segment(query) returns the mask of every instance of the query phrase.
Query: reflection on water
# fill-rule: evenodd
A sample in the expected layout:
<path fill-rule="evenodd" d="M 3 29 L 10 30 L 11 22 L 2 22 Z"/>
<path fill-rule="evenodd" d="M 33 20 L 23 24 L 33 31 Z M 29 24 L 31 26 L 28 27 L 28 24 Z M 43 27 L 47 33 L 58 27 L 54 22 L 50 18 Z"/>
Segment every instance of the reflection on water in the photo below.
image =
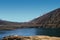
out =
<path fill-rule="evenodd" d="M 25 28 L 21 29 L 11 30 L 0 30 L 0 38 L 1 38 L 5 36 L 12 35 L 16 35 L 27 36 L 40 35 L 45 35 L 56 36 L 60 36 L 60 29 L 51 29 L 39 28 Z"/>
<path fill-rule="evenodd" d="M 55 29 L 47 28 L 49 29 L 45 28 L 38 28 L 37 31 L 37 35 L 44 35 L 55 36 L 60 37 L 60 27 L 59 29 L 53 28 Z"/>

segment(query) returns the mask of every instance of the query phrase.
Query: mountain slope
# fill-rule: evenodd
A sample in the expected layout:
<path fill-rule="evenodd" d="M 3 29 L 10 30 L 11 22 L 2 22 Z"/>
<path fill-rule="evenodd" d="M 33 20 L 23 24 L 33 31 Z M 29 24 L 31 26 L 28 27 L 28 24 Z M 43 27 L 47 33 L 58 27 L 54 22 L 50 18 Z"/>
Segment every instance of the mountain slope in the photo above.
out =
<path fill-rule="evenodd" d="M 18 22 L 13 22 L 2 20 L 0 20 L 0 29 L 12 29 L 21 28 L 32 27 L 36 27 L 41 28 L 39 27 L 46 28 L 60 28 L 60 8 L 57 9 L 45 14 L 44 15 L 34 19 L 32 21 L 26 22 L 20 22 L 22 23 Z"/>
<path fill-rule="evenodd" d="M 33 24 L 39 25 L 45 27 L 55 27 L 59 28 L 60 26 L 60 8 L 57 9 L 52 11 L 42 16 L 35 19 L 31 21 Z"/>

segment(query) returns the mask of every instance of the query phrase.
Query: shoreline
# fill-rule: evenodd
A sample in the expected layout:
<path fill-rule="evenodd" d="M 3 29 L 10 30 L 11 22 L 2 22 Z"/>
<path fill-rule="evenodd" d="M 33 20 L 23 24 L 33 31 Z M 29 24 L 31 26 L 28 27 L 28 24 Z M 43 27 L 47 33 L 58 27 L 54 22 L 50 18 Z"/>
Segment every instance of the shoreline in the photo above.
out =
<path fill-rule="evenodd" d="M 21 36 L 16 35 L 12 36 L 8 36 L 3 38 L 2 40 L 7 40 L 12 39 L 10 40 L 14 39 L 12 40 L 19 40 L 17 39 L 22 40 L 60 40 L 60 37 L 54 37 L 41 35 L 40 37 L 40 35 L 32 36 Z"/>

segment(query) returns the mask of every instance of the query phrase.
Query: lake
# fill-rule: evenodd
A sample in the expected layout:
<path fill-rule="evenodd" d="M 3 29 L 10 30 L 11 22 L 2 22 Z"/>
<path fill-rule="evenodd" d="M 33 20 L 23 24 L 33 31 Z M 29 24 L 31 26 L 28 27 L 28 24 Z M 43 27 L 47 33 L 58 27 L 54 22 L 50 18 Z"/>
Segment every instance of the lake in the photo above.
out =
<path fill-rule="evenodd" d="M 40 35 L 44 35 L 55 36 L 60 36 L 60 29 L 53 29 L 47 28 L 49 29 L 45 28 L 23 28 L 21 29 L 9 30 L 0 30 L 0 38 L 5 37 L 3 36 L 15 35 L 28 36 Z"/>

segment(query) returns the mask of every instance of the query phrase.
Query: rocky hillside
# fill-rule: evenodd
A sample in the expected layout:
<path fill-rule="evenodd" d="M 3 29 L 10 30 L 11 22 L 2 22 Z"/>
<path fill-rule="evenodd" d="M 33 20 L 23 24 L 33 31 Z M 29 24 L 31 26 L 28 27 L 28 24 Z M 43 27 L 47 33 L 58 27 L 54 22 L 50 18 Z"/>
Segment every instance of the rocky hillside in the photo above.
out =
<path fill-rule="evenodd" d="M 22 23 L 17 22 L 13 22 L 2 20 L 0 20 L 0 28 L 3 29 L 11 29 L 20 28 L 33 27 L 37 27 L 41 28 L 39 27 L 46 28 L 60 28 L 60 8 L 56 9 L 52 11 L 41 16 L 32 20 L 33 21 L 25 22 L 20 22 Z"/>
<path fill-rule="evenodd" d="M 35 19 L 31 21 L 33 24 L 39 25 L 43 27 L 48 27 L 46 28 L 50 27 L 54 28 L 57 27 L 55 28 L 60 28 L 60 8 L 57 9 L 52 11 L 48 13 L 47 13 L 44 15 Z"/>

